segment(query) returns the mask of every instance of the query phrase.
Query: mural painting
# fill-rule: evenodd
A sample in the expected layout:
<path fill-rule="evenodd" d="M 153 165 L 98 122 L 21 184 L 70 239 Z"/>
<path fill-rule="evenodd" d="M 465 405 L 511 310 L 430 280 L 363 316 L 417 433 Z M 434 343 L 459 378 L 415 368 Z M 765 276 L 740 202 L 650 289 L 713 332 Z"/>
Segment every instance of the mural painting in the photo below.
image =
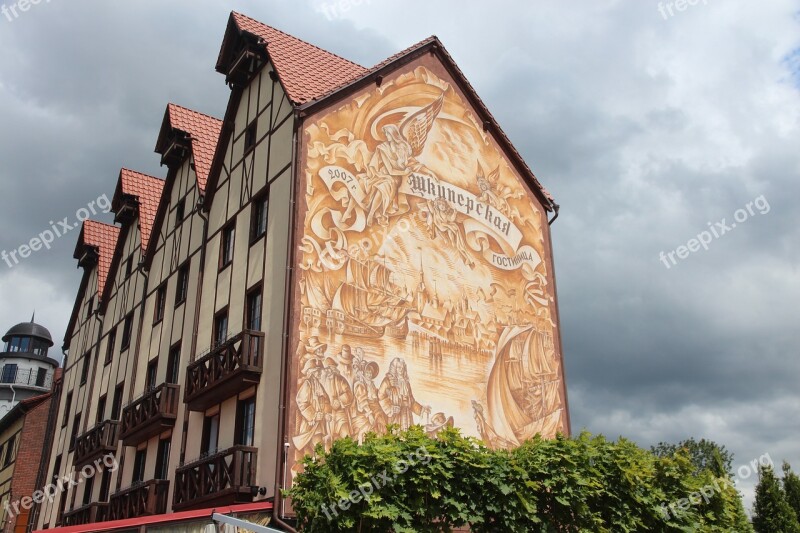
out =
<path fill-rule="evenodd" d="M 305 186 L 300 197 L 302 220 L 297 269 L 299 307 L 295 313 L 296 349 L 289 431 L 295 463 L 317 445 L 348 435 L 361 439 L 368 432 L 383 432 L 388 425 L 423 425 L 432 436 L 444 426 L 456 426 L 493 447 L 513 447 L 538 433 L 548 437 L 567 430 L 561 356 L 559 352 L 554 295 L 546 254 L 544 210 L 453 85 L 421 65 L 312 120 L 304 130 Z"/>

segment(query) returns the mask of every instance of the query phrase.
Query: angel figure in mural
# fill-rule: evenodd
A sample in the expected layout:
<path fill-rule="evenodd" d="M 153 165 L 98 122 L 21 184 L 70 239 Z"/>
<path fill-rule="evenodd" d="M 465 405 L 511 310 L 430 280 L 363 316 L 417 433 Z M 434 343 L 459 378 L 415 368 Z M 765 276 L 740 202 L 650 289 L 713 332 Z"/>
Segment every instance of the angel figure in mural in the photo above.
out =
<path fill-rule="evenodd" d="M 401 181 L 413 171 L 419 170 L 422 166 L 416 159 L 423 151 L 427 138 L 436 118 L 443 107 L 444 95 L 442 94 L 437 100 L 404 119 L 400 125 L 390 124 L 383 126 L 382 130 L 385 140 L 377 146 L 376 150 L 367 166 L 366 173 L 361 175 L 364 189 L 367 195 L 365 203 L 367 211 L 367 224 L 375 220 L 382 225 L 388 224 L 388 216 L 399 211 L 397 196 Z"/>
<path fill-rule="evenodd" d="M 421 416 L 425 414 L 430 415 L 431 410 L 430 406 L 424 406 L 415 399 L 412 390 L 405 361 L 400 358 L 394 358 L 391 363 L 388 371 L 379 389 L 379 399 L 382 407 L 388 418 L 388 423 L 400 426 L 404 431 L 414 424 L 413 415 Z"/>
<path fill-rule="evenodd" d="M 515 191 L 508 187 L 500 184 L 500 168 L 499 166 L 493 171 L 486 175 L 482 166 L 479 162 L 476 177 L 476 182 L 480 191 L 478 200 L 496 209 L 506 216 L 513 220 L 522 221 L 522 217 L 517 209 L 509 203 L 509 199 L 517 199 L 524 198 L 525 194 L 520 190 Z"/>
<path fill-rule="evenodd" d="M 301 456 L 312 454 L 317 443 L 324 442 L 328 443 L 328 435 L 332 434 L 331 427 L 332 420 L 331 409 L 331 401 L 321 382 L 322 366 L 318 359 L 312 358 L 307 360 L 302 369 L 302 381 L 297 392 L 296 401 L 298 412 L 298 419 L 297 434 L 293 439 L 294 446 Z"/>
<path fill-rule="evenodd" d="M 447 243 L 453 247 L 468 266 L 473 267 L 475 262 L 470 255 L 468 249 L 461 225 L 457 224 L 457 211 L 443 198 L 440 197 L 435 200 L 427 202 L 427 212 L 426 221 L 428 225 L 428 231 L 431 239 L 435 239 L 441 235 Z"/>

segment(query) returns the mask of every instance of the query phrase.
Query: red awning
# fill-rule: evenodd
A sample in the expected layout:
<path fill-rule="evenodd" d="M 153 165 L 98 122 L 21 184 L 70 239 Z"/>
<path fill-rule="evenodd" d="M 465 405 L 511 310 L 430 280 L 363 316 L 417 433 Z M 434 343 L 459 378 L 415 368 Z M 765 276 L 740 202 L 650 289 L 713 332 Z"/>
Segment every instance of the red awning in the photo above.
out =
<path fill-rule="evenodd" d="M 274 508 L 273 503 L 264 501 L 253 503 L 227 506 L 174 513 L 141 517 L 124 520 L 101 522 L 86 525 L 52 528 L 45 530 L 37 530 L 33 533 L 44 533 L 49 530 L 61 533 L 79 533 L 106 532 L 137 527 L 145 525 L 164 524 L 172 522 L 180 522 L 203 518 L 211 519 L 213 513 L 229 515 L 230 514 L 270 511 Z"/>

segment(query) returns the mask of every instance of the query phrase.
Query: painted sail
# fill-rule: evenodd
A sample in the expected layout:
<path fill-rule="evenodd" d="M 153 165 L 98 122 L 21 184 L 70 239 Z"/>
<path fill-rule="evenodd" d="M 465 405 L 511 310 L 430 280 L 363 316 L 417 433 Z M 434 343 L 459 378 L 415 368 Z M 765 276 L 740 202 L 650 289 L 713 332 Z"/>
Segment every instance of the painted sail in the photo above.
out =
<path fill-rule="evenodd" d="M 561 417 L 560 396 L 560 384 L 557 374 L 551 366 L 544 336 L 530 326 L 511 326 L 504 330 L 498 343 L 495 362 L 489 377 L 487 389 L 488 421 L 497 433 L 512 442 L 519 443 L 540 433 L 546 436 L 552 436 L 559 426 Z"/>

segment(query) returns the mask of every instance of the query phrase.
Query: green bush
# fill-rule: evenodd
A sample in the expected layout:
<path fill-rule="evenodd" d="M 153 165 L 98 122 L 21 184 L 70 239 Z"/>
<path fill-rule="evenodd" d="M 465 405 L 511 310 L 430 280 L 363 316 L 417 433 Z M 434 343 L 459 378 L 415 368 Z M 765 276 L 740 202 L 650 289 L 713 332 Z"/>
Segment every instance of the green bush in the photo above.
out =
<path fill-rule="evenodd" d="M 318 446 L 315 457 L 305 458 L 304 469 L 286 495 L 291 497 L 302 532 L 446 532 L 464 526 L 475 532 L 705 532 L 752 531 L 729 475 L 708 468 L 698 472 L 689 455 L 681 450 L 660 457 L 626 440 L 612 441 L 585 433 L 574 438 L 534 439 L 513 450 L 490 450 L 475 439 L 462 436 L 457 429 L 445 429 L 435 438 L 427 437 L 421 427 L 415 427 L 403 432 L 395 428 L 386 435 L 369 435 L 361 445 L 348 438 L 337 440 L 328 453 Z"/>

